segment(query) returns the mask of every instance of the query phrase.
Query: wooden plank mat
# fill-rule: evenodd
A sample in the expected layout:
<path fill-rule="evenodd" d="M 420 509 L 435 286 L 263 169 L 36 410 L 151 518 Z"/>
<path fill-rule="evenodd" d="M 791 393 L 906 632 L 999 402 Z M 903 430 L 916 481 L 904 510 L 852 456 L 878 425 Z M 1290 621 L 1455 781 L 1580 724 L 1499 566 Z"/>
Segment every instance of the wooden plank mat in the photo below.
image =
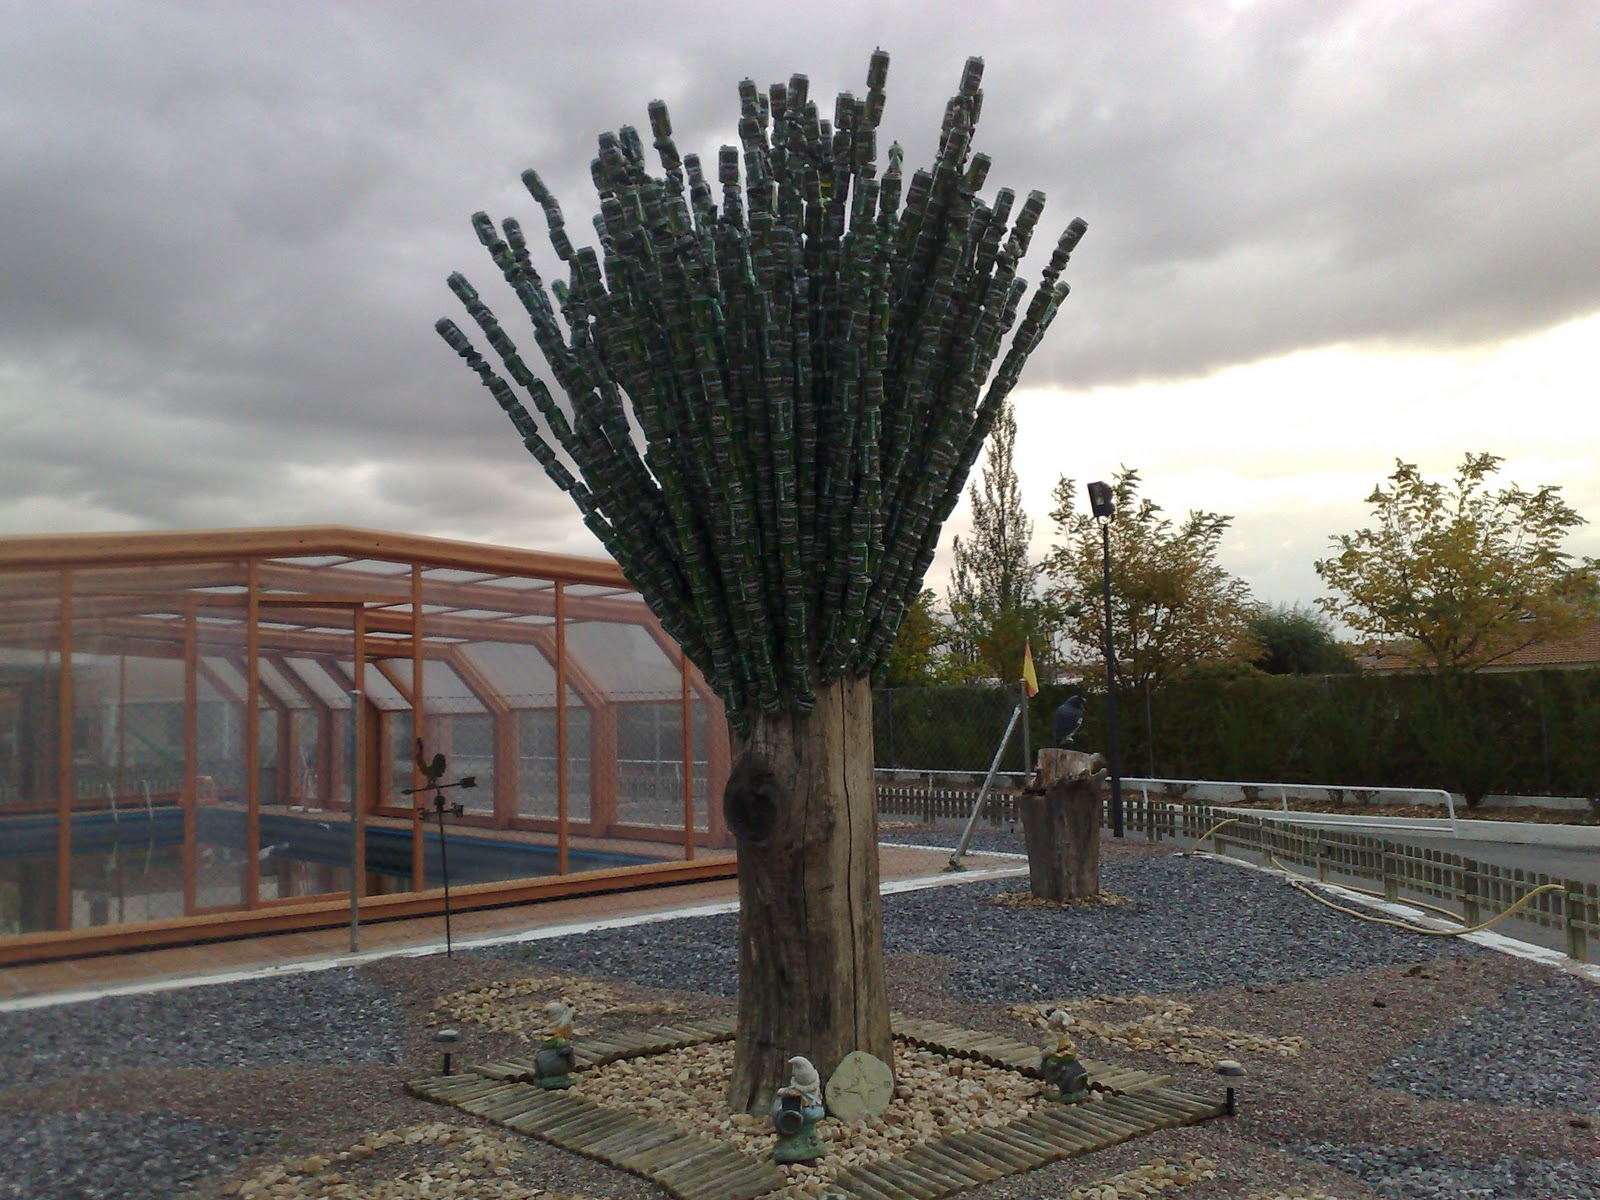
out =
<path fill-rule="evenodd" d="M 730 1040 L 734 1037 L 735 1018 L 731 1016 L 610 1034 L 603 1038 L 575 1038 L 575 1072 L 636 1056 L 664 1053 L 690 1046 Z M 494 1079 L 529 1082 L 538 1078 L 532 1055 L 468 1066 L 465 1070 Z"/>
<path fill-rule="evenodd" d="M 892 1019 L 895 1036 L 916 1045 L 957 1057 L 972 1059 L 1000 1068 L 1015 1071 L 1031 1078 L 1041 1078 L 1041 1046 L 1005 1035 L 968 1030 L 938 1021 L 894 1015 Z M 1091 1089 L 1117 1094 L 1124 1094 L 1167 1085 L 1169 1077 L 1135 1069 L 1118 1067 L 1088 1059 L 1079 1059 L 1089 1075 Z"/>
<path fill-rule="evenodd" d="M 1046 1104 L 1010 1125 L 966 1132 L 915 1146 L 903 1155 L 846 1170 L 834 1180 L 833 1190 L 854 1200 L 934 1200 L 1006 1176 L 1105 1148 L 1137 1136 L 1222 1115 L 1223 1101 L 1173 1090 L 1167 1076 L 1081 1059 L 1101 1099 L 1081 1105 Z M 422 1079 L 406 1085 L 412 1094 L 493 1120 L 509 1128 L 648 1178 L 680 1200 L 749 1200 L 784 1187 L 784 1176 L 775 1166 L 664 1121 L 593 1103 L 569 1091 L 545 1091 L 532 1085 L 532 1059 L 512 1059 L 471 1067 L 465 1074 Z M 1039 1078 L 1040 1047 L 1017 1039 L 924 1019 L 893 1016 L 894 1036 L 918 1046 Z M 620 1059 L 733 1038 L 734 1018 L 672 1024 L 579 1042 L 577 1071 Z"/>
<path fill-rule="evenodd" d="M 557 1146 L 645 1177 L 681 1200 L 747 1200 L 783 1187 L 785 1178 L 774 1165 L 661 1120 L 594 1103 L 568 1091 L 547 1091 L 530 1084 L 468 1074 L 422 1079 L 407 1084 L 408 1091 L 422 1099 L 448 1104 Z"/>
<path fill-rule="evenodd" d="M 1222 1114 L 1223 1102 L 1153 1086 L 1128 1096 L 1108 1095 L 1103 1100 L 1077 1105 L 1050 1104 L 1007 1126 L 957 1134 L 936 1142 L 917 1145 L 902 1156 L 850 1169 L 835 1179 L 833 1188 L 856 1200 L 935 1200 L 1006 1175 L 1036 1169 L 1055 1161 L 1090 1153 L 1157 1130 L 1195 1123 Z"/>

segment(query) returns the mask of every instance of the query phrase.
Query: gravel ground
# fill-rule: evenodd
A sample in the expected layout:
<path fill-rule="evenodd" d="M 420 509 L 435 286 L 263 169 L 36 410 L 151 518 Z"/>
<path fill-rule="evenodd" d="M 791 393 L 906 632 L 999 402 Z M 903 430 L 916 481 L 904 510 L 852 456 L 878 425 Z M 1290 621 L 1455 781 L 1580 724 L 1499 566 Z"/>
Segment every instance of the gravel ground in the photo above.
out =
<path fill-rule="evenodd" d="M 10 1200 L 42 1200 L 46 1197 L 70 1197 L 90 1200 L 165 1200 L 203 1178 L 226 1170 L 272 1145 L 277 1134 L 267 1131 L 242 1130 L 220 1124 L 166 1115 L 81 1112 L 70 1114 L 0 1115 L 0 1137 L 7 1147 L 6 1161 L 0 1167 L 0 1196 Z M 155 1176 L 140 1167 L 160 1162 L 162 1170 Z"/>
<path fill-rule="evenodd" d="M 903 1011 L 1029 1037 L 1010 1006 L 1139 993 L 1160 998 L 1161 1032 L 1084 1038 L 1085 1055 L 1169 1074 L 1188 1091 L 1216 1091 L 1208 1062 L 1225 1055 L 1246 1061 L 1238 1118 L 1167 1132 L 972 1190 L 973 1200 L 1059 1200 L 1160 1159 L 1218 1164 L 1168 1181 L 1177 1200 L 1267 1200 L 1287 1196 L 1404 1200 L 1565 1200 L 1600 1195 L 1600 986 L 1448 939 L 1419 937 L 1331 913 L 1262 873 L 1174 855 L 1169 844 L 1103 842 L 1103 887 L 1127 902 L 1106 908 L 1016 909 L 988 902 L 1018 880 L 981 881 L 885 898 L 891 1003 Z M 378 1134 L 441 1122 L 491 1134 L 494 1127 L 403 1094 L 402 1080 L 437 1069 L 428 1033 L 440 998 L 493 983 L 561 973 L 607 981 L 623 1006 L 681 1000 L 693 1011 L 727 1013 L 736 984 L 733 916 L 658 923 L 445 958 L 387 960 L 366 967 L 0 1014 L 0 1131 L 13 1149 L 0 1159 L 0 1197 L 32 1200 L 246 1196 L 282 1171 L 300 1182 L 290 1196 L 384 1198 L 518 1196 L 514 1184 L 598 1200 L 651 1200 L 663 1194 L 643 1181 L 540 1145 L 494 1187 L 468 1170 L 454 1184 L 430 1164 L 450 1161 L 452 1142 L 351 1154 Z M 514 1034 L 463 1021 L 469 1060 L 521 1050 Z M 950 831 L 902 830 L 887 835 L 904 842 L 954 841 Z M 1016 850 L 1020 837 L 984 830 L 988 849 Z M 313 1158 L 332 1158 L 337 1185 L 303 1166 Z M 593 1031 L 653 1018 L 593 1015 Z"/>
<path fill-rule="evenodd" d="M 1591 1200 L 1600 1194 L 1600 1164 L 1533 1160 L 1505 1156 L 1471 1162 L 1427 1149 L 1397 1149 L 1369 1146 L 1308 1145 L 1295 1147 L 1297 1152 L 1355 1175 L 1385 1196 L 1401 1200 L 1488 1200 L 1505 1197 L 1524 1197 L 1528 1200 Z"/>
<path fill-rule="evenodd" d="M 996 1003 L 1021 1002 L 1041 996 L 1185 992 L 1323 978 L 1362 969 L 1487 952 L 1454 939 L 1420 938 L 1388 927 L 1362 924 L 1314 903 L 1271 875 L 1168 854 L 1102 865 L 1102 888 L 1128 901 L 1123 905 L 1069 910 L 1015 909 L 987 903 L 995 896 L 1027 887 L 1025 880 L 1005 879 L 885 896 L 885 952 L 892 954 L 926 954 L 952 960 L 948 986 L 962 1000 Z M 609 974 L 649 987 L 681 987 L 725 997 L 737 993 L 736 916 L 731 914 L 652 925 L 644 938 L 636 928 L 605 930 L 563 939 L 559 964 L 578 973 Z M 514 961 L 551 962 L 547 943 L 492 948 L 485 956 Z M 1106 947 L 1138 948 L 1106 954 Z"/>
<path fill-rule="evenodd" d="M 0 1066 L 0 1084 L 49 1081 L 84 1072 L 114 1071 L 123 1068 L 227 1068 L 294 1062 L 350 1063 L 397 1062 L 400 1043 L 400 1015 L 391 997 L 353 970 L 332 970 L 318 973 L 115 998 L 0 1017 L 0 1037 L 16 1048 Z"/>
<path fill-rule="evenodd" d="M 1600 1122 L 1600 997 L 1595 986 L 1570 976 L 1555 976 L 1509 988 L 1495 1005 L 1471 1011 L 1449 1028 L 1410 1047 L 1374 1076 L 1377 1086 L 1400 1088 L 1418 1096 L 1486 1104 L 1507 1102 L 1594 1113 Z M 1451 1064 L 1451 1069 L 1440 1072 L 1440 1063 Z"/>

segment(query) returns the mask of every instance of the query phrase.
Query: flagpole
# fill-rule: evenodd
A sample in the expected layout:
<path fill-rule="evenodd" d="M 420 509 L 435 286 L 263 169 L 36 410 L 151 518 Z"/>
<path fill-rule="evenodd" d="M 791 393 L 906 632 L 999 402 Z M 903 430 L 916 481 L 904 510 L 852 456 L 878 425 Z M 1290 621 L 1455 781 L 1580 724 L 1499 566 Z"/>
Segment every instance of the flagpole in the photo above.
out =
<path fill-rule="evenodd" d="M 1021 700 L 1022 740 L 1024 782 L 1032 769 L 1029 728 L 1029 694 L 1027 680 L 1020 681 Z"/>
<path fill-rule="evenodd" d="M 1022 721 L 1023 776 L 1025 780 L 1033 769 L 1029 725 L 1029 701 L 1031 694 L 1038 690 L 1038 679 L 1031 652 L 1031 642 L 1025 640 L 1021 683 L 1021 697 L 1019 709 Z"/>

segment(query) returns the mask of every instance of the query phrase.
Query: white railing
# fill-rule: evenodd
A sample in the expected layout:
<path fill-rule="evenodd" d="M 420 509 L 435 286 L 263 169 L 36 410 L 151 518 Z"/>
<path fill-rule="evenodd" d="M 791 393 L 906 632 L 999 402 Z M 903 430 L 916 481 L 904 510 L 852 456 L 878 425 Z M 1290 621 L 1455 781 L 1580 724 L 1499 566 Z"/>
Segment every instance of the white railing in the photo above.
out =
<path fill-rule="evenodd" d="M 1266 783 L 1258 781 L 1232 781 L 1123 776 L 1123 787 L 1138 786 L 1145 800 L 1149 801 L 1149 785 L 1155 784 L 1187 787 L 1212 786 L 1277 792 L 1284 812 L 1289 812 L 1288 799 L 1290 791 L 1358 792 L 1364 795 L 1390 794 L 1442 797 L 1448 813 L 1448 824 L 1439 831 L 1457 832 L 1457 819 L 1452 795 L 1448 790 L 1431 788 L 1367 786 L 1355 787 L 1347 785 Z M 1343 815 L 1296 812 L 1293 817 L 1298 824 L 1357 827 L 1383 827 L 1393 823 L 1382 819 Z M 1229 808 L 1227 800 L 1210 800 L 1216 807 Z M 1264 817 L 1274 815 L 1263 810 L 1250 809 Z M 1427 826 L 1412 823 L 1409 828 L 1427 830 Z"/>
<path fill-rule="evenodd" d="M 987 773 L 982 770 L 935 770 L 903 768 L 877 767 L 874 774 L 879 777 L 890 775 L 897 777 L 893 782 L 897 785 L 904 785 L 914 779 L 924 780 L 929 787 L 934 786 L 936 780 L 947 781 L 954 778 L 981 780 Z M 996 779 L 1004 777 L 1020 782 L 1025 780 L 1032 772 L 996 770 L 993 774 Z M 887 782 L 880 778 L 879 782 Z"/>
<path fill-rule="evenodd" d="M 1364 796 L 1386 794 L 1442 798 L 1447 814 L 1447 824 L 1431 826 L 1415 821 L 1408 822 L 1408 827 L 1420 831 L 1457 832 L 1457 818 L 1452 792 L 1435 788 L 1364 786 L 1237 781 L 1124 776 L 1121 781 L 1124 789 L 1137 788 L 1148 803 L 1151 784 L 1185 788 L 1202 787 L 1223 787 L 1277 794 L 1283 812 L 1289 812 L 1289 795 L 1311 790 L 1330 793 L 1358 793 Z M 951 787 L 950 781 L 957 778 L 968 780 L 982 779 L 984 773 L 979 771 L 877 768 L 876 775 L 886 784 L 891 776 L 895 785 L 904 786 L 916 779 L 922 781 L 931 789 L 937 781 Z M 1358 828 L 1383 828 L 1393 824 L 1393 820 L 1352 815 L 1297 812 L 1294 816 L 1297 823 Z M 1028 772 L 994 771 L 994 778 L 1006 777 L 1019 784 L 1027 778 Z M 1229 807 L 1228 801 L 1211 799 L 1204 802 L 1220 807 Z M 1267 810 L 1249 809 L 1269 817 Z"/>

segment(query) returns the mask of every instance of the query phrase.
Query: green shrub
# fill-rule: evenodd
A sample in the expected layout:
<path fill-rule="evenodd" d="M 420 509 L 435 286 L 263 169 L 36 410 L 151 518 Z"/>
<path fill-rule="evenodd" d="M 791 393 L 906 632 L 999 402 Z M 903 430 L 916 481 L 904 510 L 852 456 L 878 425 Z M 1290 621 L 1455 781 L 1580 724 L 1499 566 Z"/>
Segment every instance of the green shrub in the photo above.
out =
<path fill-rule="evenodd" d="M 1600 670 L 1453 674 L 1203 677 L 1176 680 L 1151 692 L 1119 693 L 1118 719 L 1122 771 L 1131 776 L 1441 788 L 1464 794 L 1472 805 L 1488 793 L 1600 796 Z M 878 765 L 935 769 L 983 770 L 989 765 L 1019 695 L 1015 687 L 882 688 L 874 698 Z M 1031 746 L 1049 745 L 1051 714 L 1067 695 L 1080 691 L 1089 705 L 1076 747 L 1104 750 L 1108 742 L 1104 689 L 1057 685 L 1044 688 L 1029 706 Z M 1021 763 L 1021 737 L 1015 737 L 1001 767 L 1015 770 Z"/>

